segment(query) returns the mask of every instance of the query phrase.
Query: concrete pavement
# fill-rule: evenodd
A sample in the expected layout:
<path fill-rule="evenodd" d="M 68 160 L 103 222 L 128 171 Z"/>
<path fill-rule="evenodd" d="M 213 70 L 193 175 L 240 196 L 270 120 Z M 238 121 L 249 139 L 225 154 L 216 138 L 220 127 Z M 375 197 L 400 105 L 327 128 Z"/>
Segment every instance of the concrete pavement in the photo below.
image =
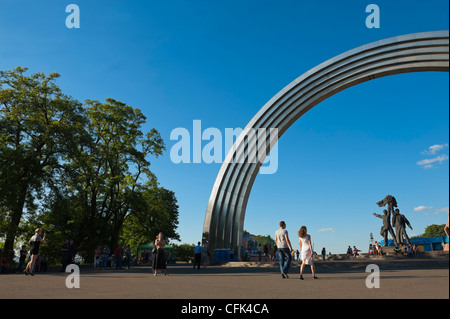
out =
<path fill-rule="evenodd" d="M 129 270 L 94 270 L 84 267 L 80 268 L 80 288 L 67 289 L 66 280 L 69 274 L 56 272 L 38 273 L 33 277 L 20 274 L 10 274 L 0 275 L 0 299 L 154 299 L 299 299 L 411 299 L 449 299 L 449 275 L 448 260 L 422 260 L 412 264 L 411 260 L 398 262 L 373 261 L 380 269 L 380 288 L 367 288 L 366 279 L 371 273 L 364 271 L 368 263 L 354 262 L 353 267 L 349 262 L 332 264 L 328 262 L 320 263 L 316 262 L 318 280 L 313 280 L 308 266 L 303 281 L 298 279 L 299 269 L 295 263 L 290 272 L 290 279 L 281 279 L 279 268 L 274 264 L 258 265 L 211 266 L 206 270 L 194 270 L 191 265 L 186 264 L 168 265 L 169 276 L 159 275 L 154 277 L 149 266 L 141 266 L 133 267 Z"/>

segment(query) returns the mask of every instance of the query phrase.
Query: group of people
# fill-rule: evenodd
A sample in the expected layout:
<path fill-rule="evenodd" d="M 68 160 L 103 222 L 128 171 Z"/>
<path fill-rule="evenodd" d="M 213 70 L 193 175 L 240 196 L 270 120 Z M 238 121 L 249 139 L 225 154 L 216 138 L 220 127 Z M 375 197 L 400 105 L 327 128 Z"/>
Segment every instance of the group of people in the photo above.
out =
<path fill-rule="evenodd" d="M 276 255 L 280 264 L 281 278 L 288 278 L 288 274 L 291 262 L 295 255 L 286 228 L 286 222 L 280 221 L 280 227 L 275 233 Z M 303 274 L 306 265 L 310 265 L 313 278 L 317 280 L 313 258 L 314 254 L 311 242 L 311 237 L 307 232 L 306 226 L 302 226 L 298 232 L 300 251 L 296 250 L 297 260 L 301 253 L 300 279 L 304 281 Z M 39 254 L 40 244 L 46 241 L 46 234 L 42 234 L 42 228 L 37 228 L 33 236 L 29 239 L 30 251 L 29 249 L 30 256 L 29 261 L 23 271 L 24 274 L 33 276 L 35 272 L 37 264 L 46 265 L 45 257 L 40 259 Z M 165 276 L 168 276 L 164 248 L 167 244 L 161 231 L 157 236 L 154 242 L 153 247 L 152 270 L 155 277 L 159 271 L 164 271 Z M 62 266 L 61 271 L 63 272 L 69 264 L 74 262 L 76 252 L 74 241 L 66 239 L 62 247 Z M 130 245 L 116 247 L 114 254 L 116 269 L 121 269 L 124 260 L 129 270 L 131 259 L 131 250 Z M 206 269 L 209 262 L 210 256 L 209 250 L 199 242 L 195 249 L 194 268 L 200 269 L 201 261 L 203 261 L 203 269 Z M 106 244 L 102 251 L 99 246 L 95 251 L 94 264 L 94 268 L 100 267 L 100 262 L 105 270 L 112 251 Z M 418 245 L 407 244 L 399 251 L 408 256 L 413 256 L 419 253 Z M 380 243 L 376 242 L 369 249 L 369 253 L 380 255 L 384 254 Z M 263 252 L 266 259 L 270 257 L 269 248 L 266 244 L 263 250 L 260 244 L 258 248 L 259 261 L 261 261 Z M 21 269 L 25 261 L 27 255 L 27 251 L 23 245 L 20 252 L 19 265 L 18 269 Z M 353 249 L 348 245 L 347 255 L 357 256 L 359 251 L 354 245 Z M 325 259 L 325 247 L 322 251 L 322 258 Z M 448 234 L 448 221 L 444 231 Z M 8 265 L 4 265 L 2 260 L 2 269 Z M 382 216 L 387 220 L 386 216 Z"/>
<path fill-rule="evenodd" d="M 373 244 L 369 244 L 369 254 L 374 255 L 384 255 L 381 243 L 377 241 L 374 241 L 376 242 L 372 245 Z"/>
<path fill-rule="evenodd" d="M 285 279 L 289 277 L 288 273 L 290 268 L 292 252 L 293 251 L 291 243 L 286 228 L 286 224 L 284 220 L 279 222 L 280 227 L 275 233 L 275 243 L 277 247 L 277 255 L 279 260 L 280 266 L 281 278 Z M 313 250 L 311 240 L 311 236 L 307 234 L 307 230 L 306 226 L 302 226 L 298 232 L 301 257 L 302 262 L 300 268 L 300 272 L 299 279 L 304 280 L 303 274 L 305 265 L 309 265 L 311 268 L 313 279 L 318 279 L 315 273 L 315 268 L 313 258 Z"/>
<path fill-rule="evenodd" d="M 351 246 L 348 246 L 347 251 L 347 256 L 353 256 L 355 259 L 359 254 L 360 250 L 357 249 L 355 245 L 352 250 Z"/>
<path fill-rule="evenodd" d="M 117 246 L 112 254 L 111 249 L 105 244 L 102 250 L 99 245 L 95 250 L 94 255 L 94 270 L 102 267 L 104 271 L 108 266 L 113 267 L 120 270 L 124 266 L 126 266 L 126 269 L 129 269 L 131 264 L 131 248 L 129 244 L 123 244 Z"/>
<path fill-rule="evenodd" d="M 398 246 L 398 248 L 394 249 L 396 252 L 406 256 L 411 257 L 417 256 L 420 253 L 419 246 L 415 244 L 412 245 L 410 244 L 408 245 L 404 245 L 401 247 Z"/>

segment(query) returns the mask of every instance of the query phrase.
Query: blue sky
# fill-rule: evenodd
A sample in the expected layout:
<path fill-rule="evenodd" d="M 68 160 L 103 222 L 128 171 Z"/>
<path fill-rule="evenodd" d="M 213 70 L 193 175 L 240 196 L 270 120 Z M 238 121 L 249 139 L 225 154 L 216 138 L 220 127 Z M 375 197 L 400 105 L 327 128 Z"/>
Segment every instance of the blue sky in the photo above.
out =
<path fill-rule="evenodd" d="M 221 164 L 174 164 L 168 155 L 175 142 L 168 139 L 172 130 L 180 126 L 192 130 L 193 120 L 201 120 L 203 129 L 213 127 L 220 129 L 243 127 L 271 97 L 297 77 L 324 61 L 352 48 L 381 39 L 408 33 L 448 29 L 448 1 L 284 1 L 209 1 L 41 0 L 0 0 L 0 70 L 11 69 L 19 65 L 29 68 L 30 72 L 61 73 L 59 84 L 64 92 L 79 100 L 114 98 L 141 109 L 148 118 L 147 129 L 154 127 L 160 131 L 167 145 L 165 156 L 152 160 L 152 167 L 162 186 L 175 191 L 180 207 L 179 231 L 182 242 L 193 243 L 200 240 L 208 199 Z M 298 247 L 297 230 L 303 225 L 307 226 L 317 251 L 324 247 L 333 253 L 344 253 L 348 244 L 367 250 L 371 231 L 377 240 L 382 221 L 372 216 L 373 212 L 382 213 L 375 203 L 389 193 L 396 196 L 400 208 L 415 229 L 408 234 L 421 234 L 429 224 L 444 224 L 447 220 L 449 181 L 448 146 L 434 153 L 426 152 L 432 145 L 449 145 L 448 73 L 430 73 L 398 75 L 374 80 L 343 91 L 318 105 L 297 121 L 279 140 L 279 165 L 276 175 L 258 175 L 249 199 L 244 228 L 253 234 L 274 235 L 280 219 L 285 219 L 294 247 Z M 371 2 L 380 7 L 381 28 L 367 29 L 365 7 Z M 66 5 L 76 3 L 80 9 L 80 29 L 66 29 Z M 443 160 L 427 168 L 417 162 L 438 157 Z"/>

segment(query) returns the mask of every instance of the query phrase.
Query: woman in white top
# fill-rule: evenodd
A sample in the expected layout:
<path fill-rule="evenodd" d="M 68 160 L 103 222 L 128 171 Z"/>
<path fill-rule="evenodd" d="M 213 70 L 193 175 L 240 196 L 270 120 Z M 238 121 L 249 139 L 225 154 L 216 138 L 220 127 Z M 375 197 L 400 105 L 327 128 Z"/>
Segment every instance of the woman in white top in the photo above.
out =
<path fill-rule="evenodd" d="M 313 260 L 313 251 L 311 241 L 311 237 L 308 233 L 307 235 L 307 230 L 306 226 L 302 226 L 299 231 L 298 236 L 299 234 L 299 244 L 301 252 L 301 257 L 302 263 L 300 269 L 300 280 L 304 280 L 303 276 L 302 276 L 304 268 L 306 264 L 311 265 L 311 269 L 313 277 L 313 279 L 318 279 L 315 275 L 315 268 Z"/>

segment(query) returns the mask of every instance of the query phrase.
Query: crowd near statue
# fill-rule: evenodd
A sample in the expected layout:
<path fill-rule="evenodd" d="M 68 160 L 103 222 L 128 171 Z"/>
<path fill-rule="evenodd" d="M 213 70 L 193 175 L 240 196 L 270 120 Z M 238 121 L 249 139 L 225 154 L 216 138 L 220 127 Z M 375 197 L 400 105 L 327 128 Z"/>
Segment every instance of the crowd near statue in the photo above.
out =
<path fill-rule="evenodd" d="M 400 214 L 400 210 L 395 207 L 398 207 L 395 197 L 391 195 L 387 195 L 384 199 L 376 203 L 380 207 L 388 206 L 386 207 L 388 208 L 383 210 L 383 215 L 373 213 L 373 215 L 383 220 L 383 226 L 381 227 L 380 234 L 384 239 L 384 246 L 388 246 L 388 234 L 390 233 L 394 241 L 395 246 L 402 245 L 405 239 L 410 246 L 410 240 L 406 232 L 406 224 L 411 230 L 413 229 L 410 224 L 406 217 L 402 214 Z M 392 224 L 391 221 L 391 215 L 392 217 Z M 396 235 L 394 229 L 395 227 Z"/>

